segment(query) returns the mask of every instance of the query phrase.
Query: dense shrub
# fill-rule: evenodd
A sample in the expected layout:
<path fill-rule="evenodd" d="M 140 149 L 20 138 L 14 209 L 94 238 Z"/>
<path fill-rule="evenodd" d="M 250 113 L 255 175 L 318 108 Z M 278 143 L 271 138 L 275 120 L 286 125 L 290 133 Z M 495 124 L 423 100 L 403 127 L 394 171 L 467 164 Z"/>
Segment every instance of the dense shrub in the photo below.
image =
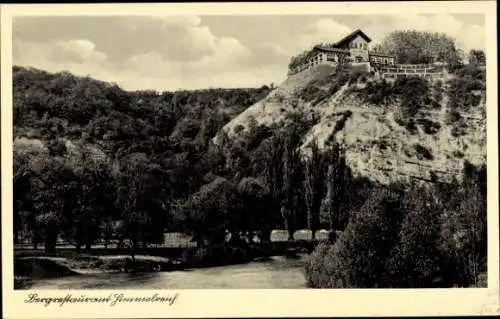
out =
<path fill-rule="evenodd" d="M 388 276 L 385 265 L 389 257 L 394 245 L 397 241 L 398 231 L 401 216 L 397 196 L 390 190 L 376 190 L 371 195 L 358 213 L 353 215 L 345 230 L 332 247 L 328 250 L 322 246 L 320 253 L 312 254 L 306 270 L 306 276 L 310 287 L 323 288 L 372 288 L 385 286 L 385 281 Z M 307 271 L 311 271 L 311 277 Z"/>
<path fill-rule="evenodd" d="M 332 134 L 334 134 L 344 129 L 345 125 L 347 121 L 352 115 L 352 111 L 348 110 L 344 112 L 341 117 L 335 124 Z"/>
<path fill-rule="evenodd" d="M 402 199 L 405 215 L 402 220 L 399 237 L 399 241 L 391 255 L 391 259 L 388 265 L 391 279 L 387 282 L 389 287 L 411 288 L 447 287 L 451 286 L 450 282 L 446 282 L 446 270 L 444 266 L 445 260 L 439 246 L 441 241 L 440 234 L 440 212 L 443 212 L 444 203 L 434 197 L 433 191 L 427 188 L 420 188 L 412 187 L 406 191 Z"/>
<path fill-rule="evenodd" d="M 317 96 L 323 92 L 323 89 L 313 84 L 314 85 L 309 85 L 304 88 L 301 93 L 301 97 L 304 101 L 309 102 L 315 100 Z"/>
<path fill-rule="evenodd" d="M 235 134 L 239 134 L 240 133 L 245 129 L 243 125 L 239 124 L 240 125 L 235 126 L 233 130 Z"/>
<path fill-rule="evenodd" d="M 368 82 L 364 90 L 366 95 L 365 97 L 367 101 L 372 104 L 381 105 L 385 105 L 393 101 L 394 97 L 392 90 L 392 85 L 384 79 L 380 80 L 381 81 L 376 81 Z"/>
<path fill-rule="evenodd" d="M 443 99 L 443 95 L 445 92 L 445 90 L 443 86 L 443 82 L 440 80 L 439 80 L 434 83 L 433 90 L 431 106 L 436 109 L 442 108 L 440 103 Z"/>
<path fill-rule="evenodd" d="M 418 119 L 417 122 L 424 127 L 424 132 L 427 134 L 434 134 L 438 133 L 441 128 L 441 126 L 440 122 L 429 120 L 431 119 L 427 119 L 423 118 L 425 119 Z"/>
<path fill-rule="evenodd" d="M 460 113 L 455 110 L 453 110 L 447 114 L 447 122 L 448 124 L 452 124 L 462 119 L 462 117 Z"/>
<path fill-rule="evenodd" d="M 466 162 L 464 173 L 464 181 L 459 188 L 449 192 L 448 207 L 441 216 L 442 226 L 442 249 L 445 255 L 449 257 L 450 263 L 448 269 L 454 273 L 456 279 L 454 283 L 456 286 L 463 287 L 484 285 L 484 275 L 486 274 L 487 256 L 487 247 L 486 172 L 486 166 L 474 167 Z"/>
<path fill-rule="evenodd" d="M 452 110 L 468 110 L 469 108 L 478 106 L 482 96 L 479 93 L 485 90 L 485 71 L 474 65 L 469 65 L 457 70 L 454 78 L 449 81 L 448 86 L 448 94 L 449 98 L 448 107 Z"/>
<path fill-rule="evenodd" d="M 414 147 L 416 151 L 416 156 L 417 154 L 418 159 L 422 160 L 423 159 L 428 160 L 432 160 L 434 157 L 431 151 L 426 147 L 420 144 L 415 144 Z"/>
<path fill-rule="evenodd" d="M 481 99 L 481 95 L 474 93 L 474 91 L 479 91 L 484 89 L 484 85 L 480 80 L 476 80 L 469 78 L 456 78 L 451 80 L 450 79 L 448 92 L 449 98 L 449 108 L 453 110 L 467 110 L 471 107 L 479 106 L 478 105 Z"/>
<path fill-rule="evenodd" d="M 464 178 L 462 182 L 455 180 L 450 184 L 415 184 L 408 188 L 394 185 L 389 189 L 372 188 L 366 202 L 358 211 L 351 213 L 351 218 L 345 230 L 334 244 L 320 246 L 311 255 L 305 269 L 308 286 L 316 288 L 415 288 L 484 286 L 486 281 L 486 166 L 476 167 L 466 163 L 463 174 Z"/>
<path fill-rule="evenodd" d="M 331 250 L 331 245 L 323 242 L 317 246 L 309 257 L 305 265 L 305 270 L 307 274 L 306 278 L 307 282 L 306 283 L 308 287 L 328 287 L 331 279 L 329 275 L 325 270 L 332 267 L 327 265 L 333 261 L 330 260 Z"/>
<path fill-rule="evenodd" d="M 354 83 L 358 81 L 362 82 L 366 82 L 366 80 L 368 72 L 366 72 L 366 70 L 359 68 L 352 68 L 350 72 L 349 77 L 351 82 Z"/>
<path fill-rule="evenodd" d="M 463 118 L 453 123 L 452 124 L 451 134 L 455 137 L 459 137 L 467 134 L 467 132 L 468 126 L 466 121 Z"/>
<path fill-rule="evenodd" d="M 425 106 L 430 104 L 431 100 L 430 95 L 429 85 L 427 81 L 419 77 L 411 77 L 407 78 L 399 78 L 395 81 L 394 86 L 394 90 L 397 94 L 401 96 L 401 108 L 405 117 L 405 118 L 409 118 L 414 117 L 421 108 Z"/>

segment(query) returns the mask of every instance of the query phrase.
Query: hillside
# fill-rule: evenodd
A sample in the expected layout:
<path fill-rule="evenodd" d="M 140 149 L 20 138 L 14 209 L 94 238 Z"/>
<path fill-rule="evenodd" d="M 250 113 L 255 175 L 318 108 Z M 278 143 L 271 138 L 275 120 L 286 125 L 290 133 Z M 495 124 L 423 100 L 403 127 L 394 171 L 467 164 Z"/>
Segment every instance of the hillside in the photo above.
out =
<path fill-rule="evenodd" d="M 49 173 L 60 162 L 75 170 L 79 167 L 88 167 L 88 160 L 95 164 L 116 167 L 127 164 L 128 159 L 144 159 L 150 169 L 161 166 L 161 173 L 155 173 L 158 182 L 164 184 L 158 194 L 163 202 L 186 197 L 196 191 L 205 183 L 204 177 L 208 172 L 218 173 L 216 156 L 207 156 L 210 148 L 210 141 L 221 127 L 246 108 L 264 97 L 270 91 L 267 87 L 243 89 L 213 89 L 193 91 L 162 92 L 148 91 L 126 92 L 116 85 L 85 77 L 78 77 L 66 72 L 54 74 L 37 69 L 13 67 L 13 121 L 15 185 L 30 192 L 38 190 L 39 185 L 31 180 L 31 186 L 22 183 L 26 170 L 31 171 L 40 179 L 51 178 Z M 19 205 L 31 207 L 32 203 L 25 198 L 19 198 Z"/>
<path fill-rule="evenodd" d="M 369 74 L 363 75 L 347 67 L 343 70 L 335 70 L 329 66 L 321 65 L 290 77 L 267 96 L 250 107 L 224 126 L 223 130 L 231 138 L 237 138 L 236 133 L 249 128 L 252 122 L 264 126 L 282 126 L 292 113 L 315 119 L 302 137 L 301 148 L 305 155 L 312 140 L 316 139 L 321 149 L 335 141 L 345 145 L 347 162 L 356 174 L 384 184 L 413 177 L 426 180 L 436 179 L 447 180 L 453 176 L 459 177 L 465 160 L 477 165 L 484 162 L 486 153 L 485 118 L 485 92 L 484 71 L 467 66 L 453 74 L 447 74 L 444 79 L 428 81 L 418 79 L 384 80 Z"/>
<path fill-rule="evenodd" d="M 268 87 L 243 89 L 213 89 L 193 91 L 162 92 L 150 91 L 126 92 L 116 85 L 100 81 L 87 77 L 78 77 L 66 72 L 52 74 L 41 70 L 14 66 L 13 71 L 13 105 L 14 143 L 22 148 L 38 148 L 50 150 L 55 155 L 62 155 L 66 152 L 77 151 L 79 147 L 112 159 L 118 159 L 128 154 L 144 151 L 148 155 L 168 152 L 170 155 L 187 151 L 193 148 L 206 149 L 210 140 L 221 127 L 249 106 L 261 99 L 270 91 Z"/>

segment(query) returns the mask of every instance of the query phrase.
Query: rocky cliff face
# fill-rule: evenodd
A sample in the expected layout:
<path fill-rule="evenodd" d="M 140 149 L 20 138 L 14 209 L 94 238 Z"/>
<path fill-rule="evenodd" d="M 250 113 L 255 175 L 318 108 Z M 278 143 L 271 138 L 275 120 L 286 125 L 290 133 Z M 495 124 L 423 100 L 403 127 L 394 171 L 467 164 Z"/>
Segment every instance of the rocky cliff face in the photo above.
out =
<path fill-rule="evenodd" d="M 289 77 L 285 82 L 270 93 L 267 97 L 250 107 L 223 127 L 223 131 L 232 139 L 249 126 L 250 122 L 268 126 L 275 124 L 279 125 L 290 119 L 286 116 L 293 112 L 299 112 L 304 115 L 312 115 L 317 119 L 303 137 L 301 149 L 306 156 L 309 143 L 316 139 L 320 148 L 324 148 L 334 141 L 342 143 L 346 150 L 347 161 L 355 174 L 367 177 L 375 182 L 386 183 L 414 178 L 425 180 L 448 180 L 454 176 L 460 179 L 460 172 L 466 160 L 477 165 L 486 161 L 485 89 L 476 89 L 481 81 L 475 80 L 476 85 L 465 85 L 458 87 L 453 82 L 458 75 L 450 75 L 444 79 L 426 83 L 429 97 L 422 105 L 412 105 L 419 111 L 411 112 L 411 116 L 403 114 L 402 102 L 406 92 L 401 92 L 389 101 L 381 103 L 367 97 L 375 94 L 384 97 L 393 93 L 384 93 L 379 90 L 396 90 L 394 82 L 378 79 L 373 75 L 350 75 L 348 79 L 335 75 L 336 70 L 326 66 L 318 67 Z M 464 96 L 472 99 L 472 106 L 456 108 L 453 101 L 459 101 Z"/>

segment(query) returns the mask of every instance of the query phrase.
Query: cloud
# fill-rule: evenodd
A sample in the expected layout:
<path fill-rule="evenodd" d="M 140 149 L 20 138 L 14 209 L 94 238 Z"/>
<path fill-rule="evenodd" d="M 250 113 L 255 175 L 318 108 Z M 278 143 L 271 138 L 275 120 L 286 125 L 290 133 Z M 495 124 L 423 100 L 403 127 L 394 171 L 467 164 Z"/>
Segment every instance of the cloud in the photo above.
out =
<path fill-rule="evenodd" d="M 251 65 L 272 65 L 281 64 L 288 60 L 292 52 L 288 52 L 280 46 L 276 44 L 270 43 L 268 44 L 259 44 L 253 47 L 250 53 L 243 62 Z"/>
<path fill-rule="evenodd" d="M 375 43 L 383 39 L 384 36 L 393 31 L 397 30 L 414 29 L 412 30 L 435 32 L 444 33 L 456 39 L 458 45 L 467 51 L 471 49 L 484 49 L 486 36 L 484 26 L 472 25 L 468 25 L 449 14 L 423 15 L 405 14 L 407 15 L 387 16 L 383 23 L 374 19 L 365 26 L 367 30 L 373 38 Z"/>
<path fill-rule="evenodd" d="M 92 60 L 97 62 L 101 62 L 106 60 L 107 56 L 103 53 L 95 49 L 95 44 L 89 40 L 81 39 L 75 39 L 77 40 L 62 41 L 58 41 L 54 43 L 54 59 L 59 60 L 65 60 L 74 61 L 78 63 L 82 63 L 86 61 Z"/>
<path fill-rule="evenodd" d="M 53 72 L 69 71 L 77 75 L 85 76 L 89 75 L 107 81 L 116 82 L 117 78 L 116 74 L 109 71 L 106 65 L 107 59 L 105 54 L 96 49 L 96 47 L 91 41 L 80 39 L 75 40 L 63 41 L 50 41 L 45 43 L 17 40 L 13 42 L 13 63 L 16 65 L 29 66 Z"/>
<path fill-rule="evenodd" d="M 234 38 L 224 37 L 214 39 L 213 43 L 213 49 L 211 52 L 201 56 L 197 59 L 183 60 L 173 60 L 157 51 L 151 51 L 130 56 L 124 63 L 128 68 L 137 70 L 142 73 L 145 73 L 157 76 L 163 75 L 167 72 L 180 72 L 187 71 L 199 74 L 208 71 L 223 72 L 237 67 L 237 63 L 250 55 L 250 51 Z"/>
<path fill-rule="evenodd" d="M 21 36 L 14 38 L 14 64 L 27 65 L 55 72 L 67 70 L 78 75 L 90 75 L 108 81 L 115 82 L 130 90 L 139 89 L 149 89 L 168 90 L 174 88 L 199 88 L 198 85 L 220 86 L 213 80 L 216 73 L 219 80 L 226 75 L 230 80 L 224 82 L 228 85 L 234 82 L 233 86 L 249 85 L 256 86 L 260 84 L 248 82 L 242 74 L 250 72 L 244 62 L 252 56 L 252 51 L 234 37 L 214 35 L 208 26 L 201 24 L 201 18 L 194 16 L 177 16 L 173 17 L 140 17 L 118 20 L 114 17 L 108 20 L 107 28 L 103 28 L 101 32 L 94 31 L 88 35 L 89 39 L 62 39 L 58 35 L 47 41 L 37 41 L 30 37 L 28 41 L 22 39 L 22 29 L 17 31 Z M 102 24 L 103 20 L 95 19 L 88 25 Z M 77 25 L 82 25 L 80 20 Z M 114 36 L 110 39 L 111 32 Z M 52 27 L 47 29 L 54 31 Z"/>
<path fill-rule="evenodd" d="M 168 17 L 140 18 L 132 23 L 135 27 L 128 29 L 128 35 L 136 39 L 134 48 L 130 48 L 129 52 L 131 56 L 151 51 L 156 52 L 165 58 L 174 61 L 194 61 L 204 59 L 211 56 L 218 55 L 225 51 L 239 54 L 246 49 L 235 37 L 219 37 L 215 36 L 207 25 L 201 24 L 201 18 L 194 16 L 170 16 Z"/>
<path fill-rule="evenodd" d="M 325 19 L 318 19 L 315 23 L 311 24 L 307 27 L 308 33 L 303 37 L 303 41 L 332 41 L 332 39 L 339 39 L 343 37 L 353 31 L 350 27 L 339 23 L 332 19 L 323 18 Z"/>
<path fill-rule="evenodd" d="M 46 64 L 61 63 L 67 63 L 84 64 L 89 62 L 94 63 L 100 63 L 106 61 L 107 57 L 104 53 L 97 50 L 95 44 L 89 40 L 81 39 L 76 39 L 65 41 L 51 41 L 46 43 L 42 43 L 30 41 L 23 41 L 21 40 L 13 42 L 13 55 L 14 63 L 22 65 L 29 64 L 38 67 L 42 67 Z"/>
<path fill-rule="evenodd" d="M 16 18 L 14 22 L 13 55 L 15 64 L 32 66 L 54 72 L 66 70 L 78 75 L 88 75 L 106 81 L 115 82 L 129 90 L 142 89 L 169 90 L 214 87 L 247 87 L 279 82 L 284 79 L 290 57 L 320 42 L 334 42 L 356 29 L 363 29 L 376 42 L 393 30 L 410 29 L 446 33 L 456 38 L 466 50 L 473 48 L 485 48 L 485 26 L 472 24 L 451 15 L 407 15 L 403 16 L 372 16 L 368 15 L 319 17 L 311 16 L 237 16 L 227 17 L 171 16 L 53 17 L 30 17 Z"/>
<path fill-rule="evenodd" d="M 169 59 L 157 52 L 152 51 L 135 55 L 130 57 L 125 64 L 127 66 L 123 73 L 125 77 L 131 80 L 121 82 L 126 88 L 139 87 L 146 90 L 144 77 L 150 78 L 147 82 L 151 89 L 166 90 L 164 89 L 218 87 L 223 85 L 232 87 L 247 86 L 255 86 L 262 85 L 262 80 L 258 81 L 248 81 L 251 72 L 242 61 L 250 57 L 250 51 L 237 40 L 229 37 L 222 37 L 214 40 L 214 49 L 212 53 L 205 55 L 198 59 L 187 61 L 177 61 Z M 134 73 L 143 76 L 140 81 L 132 80 Z M 243 75 L 247 73 L 247 78 Z"/>
<path fill-rule="evenodd" d="M 321 42 L 334 42 L 338 40 L 353 31 L 353 29 L 346 25 L 339 23 L 332 18 L 319 18 L 321 19 L 314 20 L 306 24 L 301 33 L 288 35 L 288 42 L 282 42 L 276 45 L 277 51 L 286 52 L 289 54 L 296 54 L 313 46 Z"/>

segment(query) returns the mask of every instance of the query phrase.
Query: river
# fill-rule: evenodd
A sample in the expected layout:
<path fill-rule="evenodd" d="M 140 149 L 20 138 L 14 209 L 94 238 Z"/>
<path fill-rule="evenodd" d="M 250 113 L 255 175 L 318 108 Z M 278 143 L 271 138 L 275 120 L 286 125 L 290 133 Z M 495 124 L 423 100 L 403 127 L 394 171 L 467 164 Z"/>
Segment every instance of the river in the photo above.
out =
<path fill-rule="evenodd" d="M 225 288 L 246 289 L 264 289 L 268 288 L 287 289 L 305 288 L 305 279 L 303 271 L 304 256 L 299 259 L 292 259 L 276 256 L 267 261 L 225 266 L 178 271 L 137 274 L 118 273 L 96 274 L 80 276 L 72 276 L 53 279 L 44 279 L 34 281 L 30 288 L 35 289 L 164 289 L 221 289 Z"/>

